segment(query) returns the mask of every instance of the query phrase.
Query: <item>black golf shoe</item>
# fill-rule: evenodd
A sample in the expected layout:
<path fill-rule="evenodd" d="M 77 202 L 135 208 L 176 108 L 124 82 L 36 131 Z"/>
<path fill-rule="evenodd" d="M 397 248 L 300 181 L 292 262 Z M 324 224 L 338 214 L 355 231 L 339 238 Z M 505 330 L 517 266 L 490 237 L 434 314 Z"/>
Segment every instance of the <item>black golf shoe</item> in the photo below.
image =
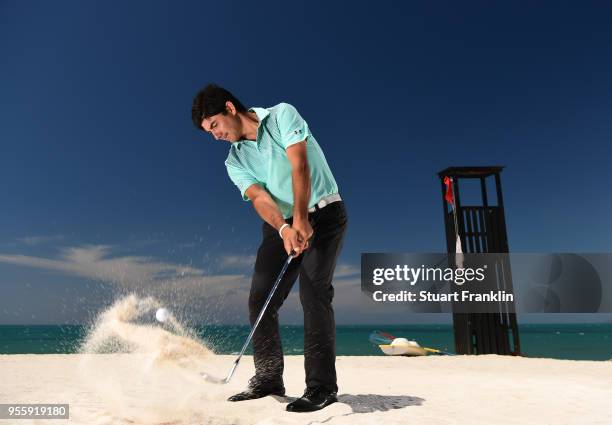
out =
<path fill-rule="evenodd" d="M 228 398 L 228 401 L 234 402 L 262 398 L 270 395 L 285 396 L 285 389 L 282 383 L 273 384 L 260 382 L 256 377 L 254 377 L 249 380 L 249 384 L 247 389 Z"/>
<path fill-rule="evenodd" d="M 270 395 L 285 396 L 285 389 L 283 388 L 271 390 L 261 389 L 250 389 L 250 388 L 242 392 L 236 394 L 228 398 L 227 400 L 232 402 L 248 400 L 262 398 Z"/>
<path fill-rule="evenodd" d="M 337 401 L 337 391 L 331 391 L 321 387 L 316 387 L 314 388 L 307 388 L 303 396 L 292 402 L 287 405 L 286 410 L 293 412 L 310 412 L 322 409 L 327 406 Z"/>

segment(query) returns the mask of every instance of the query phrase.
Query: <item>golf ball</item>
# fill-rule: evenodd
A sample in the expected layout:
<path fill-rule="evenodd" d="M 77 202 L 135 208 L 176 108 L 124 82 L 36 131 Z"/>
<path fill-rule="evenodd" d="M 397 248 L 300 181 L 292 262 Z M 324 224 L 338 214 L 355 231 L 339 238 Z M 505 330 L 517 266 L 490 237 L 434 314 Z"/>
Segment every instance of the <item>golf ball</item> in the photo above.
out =
<path fill-rule="evenodd" d="M 156 312 L 156 316 L 155 314 L 157 320 L 162 323 L 167 321 L 170 315 L 170 313 L 167 309 L 163 308 L 159 308 Z"/>

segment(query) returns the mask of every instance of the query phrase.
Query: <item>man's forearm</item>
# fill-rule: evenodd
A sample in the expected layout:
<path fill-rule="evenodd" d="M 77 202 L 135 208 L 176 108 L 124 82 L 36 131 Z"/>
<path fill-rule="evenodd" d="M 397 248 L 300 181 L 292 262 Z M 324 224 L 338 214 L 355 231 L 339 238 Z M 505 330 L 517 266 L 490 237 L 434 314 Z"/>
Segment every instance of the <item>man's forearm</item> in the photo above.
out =
<path fill-rule="evenodd" d="M 294 167 L 292 170 L 292 187 L 294 198 L 294 205 L 293 214 L 294 220 L 306 219 L 308 216 L 308 206 L 311 195 L 311 190 L 310 171 L 307 161 L 298 167 Z"/>
<path fill-rule="evenodd" d="M 277 205 L 267 192 L 263 192 L 255 198 L 252 202 L 256 211 L 262 219 L 276 229 L 279 230 L 282 225 L 285 224 L 285 220 L 282 215 Z"/>

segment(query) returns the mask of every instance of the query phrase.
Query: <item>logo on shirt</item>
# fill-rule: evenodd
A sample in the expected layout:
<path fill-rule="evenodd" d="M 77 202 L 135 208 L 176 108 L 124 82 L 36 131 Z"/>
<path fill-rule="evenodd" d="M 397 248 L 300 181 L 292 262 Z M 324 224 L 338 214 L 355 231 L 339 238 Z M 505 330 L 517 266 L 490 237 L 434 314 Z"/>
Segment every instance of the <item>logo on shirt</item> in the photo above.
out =
<path fill-rule="evenodd" d="M 295 129 L 294 134 L 298 134 L 302 133 L 302 130 L 296 130 Z"/>

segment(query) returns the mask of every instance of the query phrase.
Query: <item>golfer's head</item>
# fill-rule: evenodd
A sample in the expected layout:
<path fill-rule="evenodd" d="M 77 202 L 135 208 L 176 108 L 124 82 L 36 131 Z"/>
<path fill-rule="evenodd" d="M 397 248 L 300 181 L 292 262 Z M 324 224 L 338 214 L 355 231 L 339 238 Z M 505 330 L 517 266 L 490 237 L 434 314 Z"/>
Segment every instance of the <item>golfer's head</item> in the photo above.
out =
<path fill-rule="evenodd" d="M 192 110 L 192 119 L 195 126 L 199 129 L 209 133 L 217 140 L 225 140 L 231 142 L 235 142 L 240 140 L 241 132 L 241 123 L 239 113 L 245 113 L 246 109 L 240 101 L 231 93 L 227 90 L 214 84 L 209 84 L 196 95 L 193 101 Z"/>

